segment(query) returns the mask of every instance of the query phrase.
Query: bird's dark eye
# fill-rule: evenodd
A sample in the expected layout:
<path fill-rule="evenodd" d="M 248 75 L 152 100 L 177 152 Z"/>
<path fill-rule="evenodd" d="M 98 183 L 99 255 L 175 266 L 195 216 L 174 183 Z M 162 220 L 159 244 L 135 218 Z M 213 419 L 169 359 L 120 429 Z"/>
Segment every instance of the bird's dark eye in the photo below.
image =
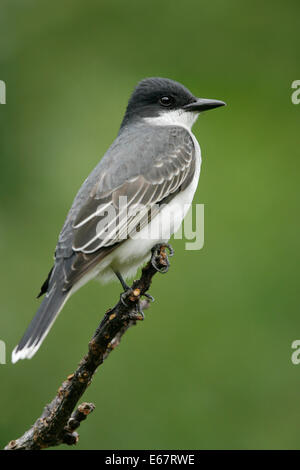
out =
<path fill-rule="evenodd" d="M 173 102 L 173 98 L 169 96 L 164 96 L 159 99 L 159 103 L 163 106 L 167 107 L 171 105 Z"/>

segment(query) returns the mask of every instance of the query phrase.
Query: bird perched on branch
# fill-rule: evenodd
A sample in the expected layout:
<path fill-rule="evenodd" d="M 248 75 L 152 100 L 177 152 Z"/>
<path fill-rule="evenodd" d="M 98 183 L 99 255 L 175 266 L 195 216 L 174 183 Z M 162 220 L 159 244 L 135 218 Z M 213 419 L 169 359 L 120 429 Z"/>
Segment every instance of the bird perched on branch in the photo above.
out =
<path fill-rule="evenodd" d="M 118 277 L 125 292 L 128 288 L 124 279 L 134 275 L 139 266 L 149 259 L 152 247 L 160 243 L 167 243 L 172 234 L 178 229 L 192 201 L 199 180 L 201 161 L 200 146 L 190 130 L 201 112 L 225 105 L 223 101 L 197 98 L 180 83 L 165 78 L 148 78 L 138 84 L 130 99 L 117 137 L 102 159 L 85 181 L 76 196 L 60 233 L 55 253 L 54 265 L 42 287 L 39 296 L 45 294 L 43 301 L 21 340 L 12 353 L 12 362 L 32 357 L 39 348 L 64 305 L 71 295 L 88 281 L 96 277 L 103 281 Z"/>

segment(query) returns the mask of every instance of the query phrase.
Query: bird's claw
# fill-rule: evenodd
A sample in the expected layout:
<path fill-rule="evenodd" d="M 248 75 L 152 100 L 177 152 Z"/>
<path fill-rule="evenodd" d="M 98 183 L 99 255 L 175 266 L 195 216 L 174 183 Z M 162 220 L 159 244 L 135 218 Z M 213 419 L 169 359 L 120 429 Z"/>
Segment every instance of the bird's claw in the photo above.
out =
<path fill-rule="evenodd" d="M 130 287 L 120 295 L 120 300 L 123 305 L 128 308 L 130 306 L 130 302 L 135 302 L 135 312 L 132 312 L 128 315 L 134 320 L 144 320 L 145 316 L 143 311 L 142 311 L 140 298 L 142 297 L 146 297 L 149 301 L 150 302 L 154 302 L 155 298 L 151 295 L 146 293 L 145 294 L 141 294 L 140 289 L 133 289 Z M 147 304 L 143 307 L 147 308 Z"/>
<path fill-rule="evenodd" d="M 137 289 L 128 288 L 127 290 L 120 294 L 120 300 L 123 305 L 128 308 L 129 306 L 128 301 L 127 303 L 128 298 L 131 302 L 135 302 L 135 309 L 136 311 L 129 314 L 132 319 L 135 320 L 144 320 L 144 314 L 141 308 L 140 299 L 140 291 Z M 145 296 L 149 299 L 149 300 L 154 301 L 154 299 L 151 295 L 147 294 L 141 294 Z"/>
<path fill-rule="evenodd" d="M 150 302 L 154 302 L 155 300 L 155 298 L 151 295 L 147 293 L 144 293 L 143 296 L 145 296 Z"/>
<path fill-rule="evenodd" d="M 120 300 L 122 304 L 126 307 L 128 307 L 128 303 L 126 301 L 130 295 L 132 295 L 133 290 L 131 289 L 133 288 L 128 288 L 127 290 L 120 294 Z"/>
<path fill-rule="evenodd" d="M 163 274 L 169 271 L 170 264 L 167 253 L 166 252 L 166 247 L 169 251 L 169 257 L 173 256 L 174 252 L 173 247 L 169 244 L 157 244 L 152 248 L 151 253 L 152 251 L 151 263 L 154 268 L 159 272 Z"/>
<path fill-rule="evenodd" d="M 140 302 L 138 302 L 137 305 L 136 312 L 130 312 L 129 315 L 130 319 L 135 320 L 143 321 L 145 317 L 145 316 L 143 312 L 140 307 Z"/>

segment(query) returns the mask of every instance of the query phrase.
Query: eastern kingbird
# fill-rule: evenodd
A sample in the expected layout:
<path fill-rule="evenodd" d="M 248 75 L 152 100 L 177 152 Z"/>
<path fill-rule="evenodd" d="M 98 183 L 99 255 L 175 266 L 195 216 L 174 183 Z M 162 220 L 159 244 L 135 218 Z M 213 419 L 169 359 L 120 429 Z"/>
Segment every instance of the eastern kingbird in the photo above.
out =
<path fill-rule="evenodd" d="M 197 98 L 180 83 L 165 78 L 148 78 L 139 83 L 131 96 L 117 137 L 102 159 L 84 182 L 76 196 L 60 233 L 55 253 L 54 265 L 42 287 L 39 296 L 45 294 L 43 301 L 21 340 L 12 353 L 12 362 L 31 357 L 36 353 L 65 303 L 74 292 L 88 281 L 96 277 L 103 281 L 107 281 L 117 276 L 126 290 L 125 278 L 133 276 L 140 265 L 149 259 L 152 247 L 159 243 L 167 243 L 170 237 L 179 227 L 191 203 L 199 180 L 201 161 L 200 146 L 190 129 L 201 112 L 225 105 L 222 101 Z"/>

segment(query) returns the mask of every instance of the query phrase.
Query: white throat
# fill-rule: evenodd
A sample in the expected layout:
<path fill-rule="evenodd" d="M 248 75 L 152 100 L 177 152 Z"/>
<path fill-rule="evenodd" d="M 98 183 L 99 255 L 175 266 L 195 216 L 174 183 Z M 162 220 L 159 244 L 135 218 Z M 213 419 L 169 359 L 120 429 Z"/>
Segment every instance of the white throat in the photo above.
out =
<path fill-rule="evenodd" d="M 144 119 L 148 124 L 155 125 L 174 125 L 181 126 L 187 128 L 190 132 L 193 125 L 196 121 L 200 113 L 195 112 L 180 110 L 171 110 L 163 112 L 157 117 L 145 118 Z"/>

